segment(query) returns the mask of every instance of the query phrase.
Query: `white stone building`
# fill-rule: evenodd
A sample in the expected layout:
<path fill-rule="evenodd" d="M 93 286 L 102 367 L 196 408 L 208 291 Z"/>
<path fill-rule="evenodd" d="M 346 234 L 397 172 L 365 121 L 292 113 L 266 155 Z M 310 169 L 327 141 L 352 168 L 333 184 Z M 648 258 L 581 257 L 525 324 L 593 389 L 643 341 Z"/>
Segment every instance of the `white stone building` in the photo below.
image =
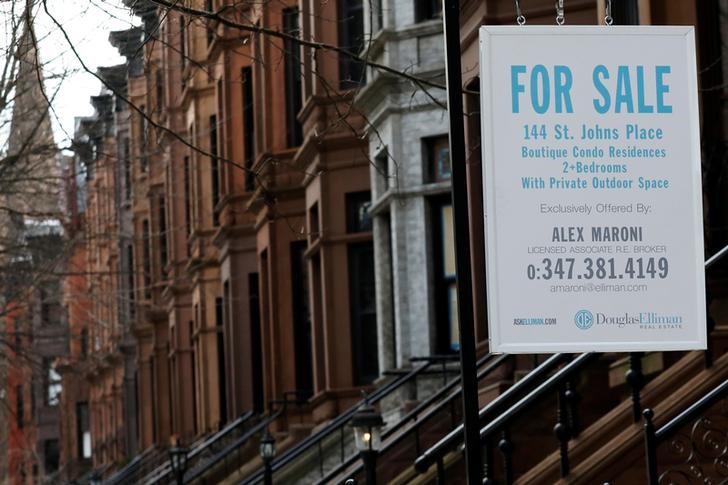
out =
<path fill-rule="evenodd" d="M 367 83 L 358 94 L 356 107 L 368 117 L 369 154 L 371 158 L 372 206 L 376 272 L 377 312 L 380 371 L 408 365 L 410 357 L 447 353 L 457 349 L 457 333 L 454 255 L 450 198 L 450 172 L 448 142 L 448 121 L 444 89 L 422 86 L 400 75 L 369 67 L 367 71 Z M 364 51 L 370 61 L 388 66 L 404 73 L 444 85 L 445 63 L 440 1 L 404 0 L 381 0 L 381 10 L 376 3 L 363 2 L 365 32 L 372 32 L 366 40 Z"/>

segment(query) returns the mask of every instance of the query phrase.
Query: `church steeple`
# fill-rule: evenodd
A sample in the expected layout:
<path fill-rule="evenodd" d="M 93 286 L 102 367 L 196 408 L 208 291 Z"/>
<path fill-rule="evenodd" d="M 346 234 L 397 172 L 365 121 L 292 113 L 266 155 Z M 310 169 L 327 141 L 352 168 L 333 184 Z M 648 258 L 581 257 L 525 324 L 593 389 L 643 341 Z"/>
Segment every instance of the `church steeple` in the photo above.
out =
<path fill-rule="evenodd" d="M 44 75 L 38 52 L 38 45 L 33 22 L 32 13 L 29 6 L 22 18 L 21 28 L 22 32 L 15 49 L 15 56 L 17 69 L 16 73 L 14 102 L 11 125 L 11 136 L 9 142 L 9 153 L 15 155 L 24 152 L 30 152 L 26 149 L 28 144 L 37 151 L 42 149 L 55 150 L 56 146 L 53 137 L 48 104 L 43 83 Z"/>
<path fill-rule="evenodd" d="M 38 52 L 38 42 L 33 24 L 34 18 L 29 0 L 19 26 L 21 33 L 15 48 L 16 73 L 14 95 L 7 156 L 0 169 L 0 193 L 12 211 L 23 215 L 25 220 L 55 218 L 59 215 L 61 187 L 60 155 L 54 139 L 50 117 L 49 101 L 45 91 L 43 67 Z"/>

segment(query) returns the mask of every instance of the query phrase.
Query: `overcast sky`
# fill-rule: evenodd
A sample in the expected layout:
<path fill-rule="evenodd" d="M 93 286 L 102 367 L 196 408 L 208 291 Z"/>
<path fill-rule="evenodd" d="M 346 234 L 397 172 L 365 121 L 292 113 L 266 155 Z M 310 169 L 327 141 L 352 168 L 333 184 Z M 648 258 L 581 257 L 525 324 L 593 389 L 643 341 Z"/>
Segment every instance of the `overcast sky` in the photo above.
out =
<path fill-rule="evenodd" d="M 69 137 L 73 135 L 75 117 L 93 115 L 93 109 L 89 102 L 89 96 L 100 94 L 101 84 L 97 79 L 83 70 L 80 63 L 63 34 L 45 12 L 42 4 L 39 0 L 35 26 L 37 36 L 39 40 L 41 61 L 45 64 L 46 90 L 49 97 L 53 96 L 53 118 L 56 140 L 60 146 L 67 146 Z M 108 42 L 109 32 L 115 30 L 124 30 L 139 24 L 138 18 L 131 15 L 128 9 L 124 7 L 121 0 L 47 0 L 49 13 L 62 25 L 82 60 L 90 70 L 95 71 L 98 66 L 111 66 L 125 61 Z M 53 78 L 67 73 L 63 80 Z"/>

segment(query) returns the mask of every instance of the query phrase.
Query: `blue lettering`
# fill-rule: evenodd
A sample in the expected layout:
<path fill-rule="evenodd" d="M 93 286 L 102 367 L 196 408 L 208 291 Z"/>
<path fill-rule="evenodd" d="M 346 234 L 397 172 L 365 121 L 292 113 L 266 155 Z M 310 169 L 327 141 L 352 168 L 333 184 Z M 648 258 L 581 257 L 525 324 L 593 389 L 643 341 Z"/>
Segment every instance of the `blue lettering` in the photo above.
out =
<path fill-rule="evenodd" d="M 565 105 L 566 112 L 571 113 L 573 112 L 572 99 L 571 101 L 570 92 L 573 82 L 573 78 L 571 70 L 567 66 L 561 65 L 554 66 L 555 84 L 554 89 L 556 113 L 562 113 Z"/>
<path fill-rule="evenodd" d="M 627 113 L 633 113 L 634 109 L 632 97 L 631 85 L 628 66 L 618 66 L 617 83 L 615 101 L 615 113 L 620 113 L 622 104 L 626 104 Z"/>
<path fill-rule="evenodd" d="M 670 92 L 669 86 L 664 83 L 663 75 L 671 73 L 671 66 L 656 66 L 656 95 L 657 113 L 672 113 L 672 106 L 664 104 L 664 95 Z"/>
<path fill-rule="evenodd" d="M 525 86 L 519 83 L 518 75 L 526 72 L 526 65 L 511 65 L 511 77 L 512 99 L 512 113 L 519 113 L 519 94 L 525 92 Z"/>
<path fill-rule="evenodd" d="M 653 106 L 645 103 L 644 70 L 644 66 L 641 65 L 636 67 L 637 77 L 638 108 L 638 113 L 652 113 L 654 110 Z"/>
<path fill-rule="evenodd" d="M 599 114 L 605 114 L 609 110 L 611 103 L 611 98 L 609 92 L 602 82 L 600 78 L 605 79 L 609 79 L 609 74 L 607 68 L 603 65 L 598 65 L 594 68 L 593 75 L 593 82 L 596 89 L 601 96 L 602 96 L 603 102 L 598 99 L 594 99 L 593 102 L 595 109 Z"/>
<path fill-rule="evenodd" d="M 548 72 L 543 64 L 535 65 L 531 73 L 531 101 L 535 112 L 539 114 L 543 114 L 547 112 L 550 102 L 550 85 L 548 76 Z M 541 89 L 534 89 L 534 87 L 538 86 L 538 78 L 541 77 Z M 539 97 L 537 91 L 541 91 L 541 100 L 539 101 Z"/>

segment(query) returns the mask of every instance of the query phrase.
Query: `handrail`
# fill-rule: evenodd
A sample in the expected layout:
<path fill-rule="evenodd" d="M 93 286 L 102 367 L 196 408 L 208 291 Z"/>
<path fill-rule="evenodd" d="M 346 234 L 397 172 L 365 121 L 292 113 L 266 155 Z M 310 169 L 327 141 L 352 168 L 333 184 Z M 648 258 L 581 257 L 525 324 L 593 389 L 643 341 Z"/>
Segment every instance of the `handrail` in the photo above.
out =
<path fill-rule="evenodd" d="M 728 254 L 728 245 L 724 247 L 712 256 L 705 261 L 705 269 L 707 269 L 713 265 L 715 263 L 724 257 Z"/>
<path fill-rule="evenodd" d="M 214 444 L 220 440 L 226 437 L 231 433 L 239 426 L 244 424 L 256 414 L 252 411 L 248 411 L 235 420 L 234 422 L 225 427 L 219 432 L 213 435 L 199 446 L 190 451 L 188 455 L 188 460 L 203 452 L 204 449 Z"/>
<path fill-rule="evenodd" d="M 382 439 L 383 443 L 394 433 L 410 422 L 418 423 L 427 421 L 433 416 L 439 413 L 456 398 L 461 395 L 461 391 L 454 389 L 460 385 L 460 377 L 458 377 L 424 401 L 419 404 L 402 418 L 398 422 L 383 433 Z M 510 354 L 487 354 L 476 363 L 477 369 L 486 364 L 489 364 L 485 368 L 478 372 L 477 379 L 479 381 L 514 356 Z M 334 477 L 360 459 L 358 453 L 350 457 L 330 472 L 319 483 L 328 483 Z M 381 453 L 385 453 L 404 439 L 409 430 L 382 447 Z M 427 413 L 420 417 L 421 411 L 428 409 Z M 357 473 L 361 469 L 360 465 L 353 473 Z M 433 407 L 434 403 L 438 403 Z"/>
<path fill-rule="evenodd" d="M 548 379 L 516 403 L 503 413 L 483 427 L 480 431 L 481 442 L 484 442 L 489 435 L 503 427 L 507 423 L 513 419 L 524 410 L 527 406 L 540 398 L 545 394 L 551 391 L 557 386 L 568 380 L 572 375 L 600 354 L 590 352 L 579 355 L 571 362 L 548 378 Z"/>
<path fill-rule="evenodd" d="M 258 423 L 248 430 L 245 434 L 216 454 L 208 461 L 204 464 L 190 470 L 191 475 L 184 478 L 185 483 L 191 482 L 201 477 L 220 462 L 225 460 L 226 456 L 243 445 L 250 439 L 264 430 L 284 413 L 287 407 L 288 401 L 284 400 L 280 408 Z"/>
<path fill-rule="evenodd" d="M 712 406 L 717 401 L 725 396 L 728 390 L 728 379 L 724 381 L 656 431 L 652 420 L 654 415 L 653 410 L 648 408 L 643 411 L 644 421 L 643 431 L 645 444 L 645 459 L 647 482 L 650 485 L 658 485 L 659 479 L 658 471 L 657 454 L 658 441 L 664 440 L 676 432 Z"/>
<path fill-rule="evenodd" d="M 139 466 L 142 461 L 148 454 L 153 448 L 149 447 L 141 453 L 137 455 L 128 463 L 122 468 L 116 472 L 106 481 L 107 485 L 112 485 L 125 479 L 132 473 L 136 472 Z"/>
<path fill-rule="evenodd" d="M 337 431 L 343 426 L 347 424 L 362 405 L 376 403 L 404 384 L 415 378 L 436 362 L 425 358 L 424 364 L 411 370 L 408 374 L 403 375 L 377 390 L 335 418 L 322 429 L 306 438 L 281 455 L 271 463 L 271 472 L 274 473 L 291 463 L 309 449 Z M 263 477 L 264 471 L 260 469 L 242 482 L 240 484 L 251 484 L 260 481 Z"/>
<path fill-rule="evenodd" d="M 479 413 L 479 421 L 481 422 L 499 410 L 520 393 L 529 388 L 537 381 L 569 358 L 569 354 L 560 353 L 553 355 L 492 401 L 482 408 Z M 415 461 L 415 468 L 419 473 L 423 473 L 440 458 L 455 447 L 462 439 L 463 425 L 461 424 L 419 456 Z"/>
<path fill-rule="evenodd" d="M 728 378 L 708 393 L 690 406 L 684 411 L 664 425 L 660 429 L 655 432 L 655 439 L 660 440 L 665 439 L 681 428 L 685 423 L 690 421 L 701 414 L 707 409 L 711 407 L 716 401 L 728 395 Z"/>
<path fill-rule="evenodd" d="M 157 458 L 163 450 L 156 446 L 150 446 L 136 456 L 124 467 L 116 472 L 110 477 L 104 481 L 105 484 L 110 485 L 114 485 L 118 483 L 128 483 L 128 478 L 131 476 L 135 476 L 135 482 L 138 478 L 138 473 L 144 473 L 142 468 L 145 464 L 145 460 Z"/>
<path fill-rule="evenodd" d="M 391 427 L 384 432 L 382 438 L 385 439 L 410 421 L 414 420 L 418 420 L 418 416 L 422 411 L 430 406 L 435 402 L 452 391 L 460 382 L 460 377 L 458 377 L 424 401 L 420 403 Z M 478 373 L 477 377 L 478 381 L 487 375 L 511 357 L 511 354 L 500 354 L 493 360 L 494 354 L 487 354 L 476 363 L 476 369 L 492 360 L 494 361 L 489 363 L 487 367 Z M 437 411 L 441 410 L 453 396 L 449 396 L 436 407 Z M 455 393 L 460 395 L 460 390 Z"/>
<path fill-rule="evenodd" d="M 255 414 L 253 411 L 248 411 L 234 420 L 233 422 L 227 424 L 223 429 L 212 435 L 190 450 L 187 455 L 188 465 L 190 469 L 195 466 L 191 461 L 217 443 L 230 435 L 234 431 L 248 422 Z M 154 474 L 156 481 L 163 480 L 173 473 L 169 459 L 160 468 L 162 470 L 155 470 L 149 475 Z"/>

